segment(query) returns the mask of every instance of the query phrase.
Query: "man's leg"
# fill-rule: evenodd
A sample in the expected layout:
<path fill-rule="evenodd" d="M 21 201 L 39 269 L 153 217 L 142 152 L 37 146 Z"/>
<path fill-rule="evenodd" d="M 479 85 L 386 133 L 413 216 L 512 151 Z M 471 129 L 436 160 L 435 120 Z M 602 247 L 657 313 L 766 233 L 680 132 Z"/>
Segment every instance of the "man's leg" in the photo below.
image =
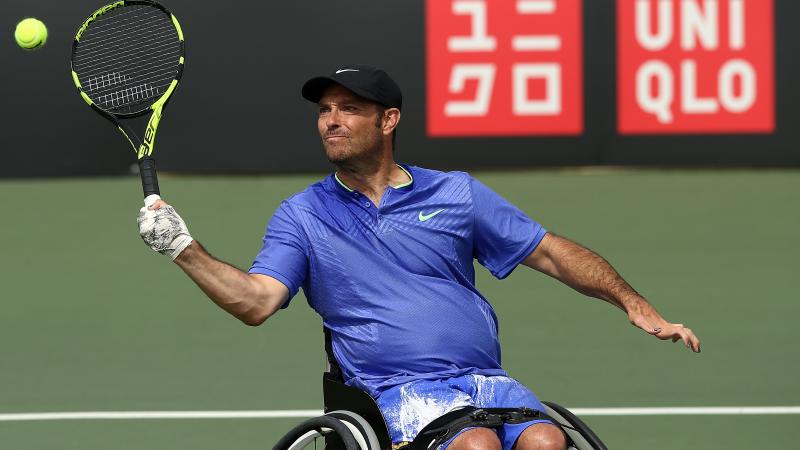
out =
<path fill-rule="evenodd" d="M 545 407 L 529 389 L 513 378 L 499 376 L 487 377 L 476 375 L 472 375 L 467 379 L 471 380 L 472 396 L 475 401 L 476 406 L 485 408 L 496 407 L 525 407 L 540 411 L 545 411 Z M 503 450 L 514 450 L 565 449 L 566 445 L 565 439 L 560 429 L 548 420 L 537 419 L 531 422 L 516 424 L 505 424 L 496 430 Z"/>
<path fill-rule="evenodd" d="M 491 429 L 478 427 L 466 430 L 457 435 L 446 448 L 446 450 L 502 450 L 502 445 L 495 431 Z"/>
<path fill-rule="evenodd" d="M 497 430 L 479 427 L 465 429 L 439 447 L 439 450 L 566 450 L 566 440 L 560 428 L 548 422 L 537 421 L 518 424 L 506 424 Z"/>
<path fill-rule="evenodd" d="M 566 441 L 563 433 L 559 428 L 554 425 L 546 423 L 537 423 L 526 428 L 519 437 L 514 445 L 513 450 L 562 450 L 566 449 Z"/>

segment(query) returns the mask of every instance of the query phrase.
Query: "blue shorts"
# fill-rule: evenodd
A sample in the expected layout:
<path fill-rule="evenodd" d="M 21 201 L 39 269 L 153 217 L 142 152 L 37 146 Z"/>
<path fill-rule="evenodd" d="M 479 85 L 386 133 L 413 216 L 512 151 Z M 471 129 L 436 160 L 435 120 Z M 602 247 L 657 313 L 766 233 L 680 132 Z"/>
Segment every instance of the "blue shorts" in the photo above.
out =
<path fill-rule="evenodd" d="M 393 387 L 381 393 L 376 400 L 387 424 L 392 443 L 410 442 L 430 422 L 448 412 L 464 406 L 474 406 L 479 408 L 502 407 L 526 407 L 544 412 L 544 407 L 532 392 L 513 378 L 501 376 L 466 375 L 442 380 L 420 380 Z M 536 420 L 519 424 L 506 424 L 496 429 L 504 450 L 511 450 L 519 437 L 526 428 L 536 423 L 551 423 L 547 420 Z M 454 437 L 440 447 L 444 450 Z"/>

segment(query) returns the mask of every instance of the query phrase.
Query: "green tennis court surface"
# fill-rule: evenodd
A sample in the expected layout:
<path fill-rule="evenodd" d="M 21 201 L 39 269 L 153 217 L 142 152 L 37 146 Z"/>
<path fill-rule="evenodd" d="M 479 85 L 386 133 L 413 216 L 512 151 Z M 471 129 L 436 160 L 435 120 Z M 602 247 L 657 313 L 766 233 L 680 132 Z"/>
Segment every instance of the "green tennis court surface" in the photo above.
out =
<path fill-rule="evenodd" d="M 584 298 L 546 277 L 522 267 L 504 281 L 496 281 L 481 268 L 477 283 L 496 308 L 500 321 L 506 369 L 545 398 L 571 407 L 668 406 L 800 406 L 800 364 L 795 345 L 800 336 L 796 323 L 800 310 L 795 280 L 800 270 L 800 171 L 599 171 L 475 173 L 481 179 L 552 230 L 572 238 L 602 254 L 669 319 L 687 323 L 703 340 L 703 353 L 696 355 L 677 345 L 660 342 L 629 326 L 623 314 L 599 301 Z M 134 215 L 141 202 L 137 179 L 0 181 L 0 202 L 4 210 L 0 238 L 0 414 L 31 412 L 320 409 L 320 374 L 324 367 L 321 323 L 300 297 L 260 328 L 248 328 L 215 307 L 169 260 L 146 249 L 137 235 Z M 0 449 L 266 449 L 298 419 L 183 420 L 0 422 Z M 246 268 L 258 249 L 265 224 L 279 201 L 319 177 L 179 177 L 163 175 L 162 190 L 186 220 L 194 236 L 220 258 Z M 800 437 L 796 415 L 590 417 L 586 420 L 612 449 L 719 449 L 794 448 Z"/>

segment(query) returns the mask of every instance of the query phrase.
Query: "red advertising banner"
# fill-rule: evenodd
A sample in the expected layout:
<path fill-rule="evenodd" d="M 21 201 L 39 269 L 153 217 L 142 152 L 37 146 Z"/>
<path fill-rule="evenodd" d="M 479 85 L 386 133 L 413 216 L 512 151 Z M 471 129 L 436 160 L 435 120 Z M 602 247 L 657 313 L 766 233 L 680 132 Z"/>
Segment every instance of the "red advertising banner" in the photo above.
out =
<path fill-rule="evenodd" d="M 617 65 L 618 129 L 621 134 L 751 133 L 768 133 L 775 130 L 774 111 L 774 33 L 773 0 L 617 0 Z"/>
<path fill-rule="evenodd" d="M 453 136 L 572 135 L 581 134 L 583 129 L 582 54 L 582 0 L 426 0 L 427 76 L 427 131 L 429 136 Z"/>

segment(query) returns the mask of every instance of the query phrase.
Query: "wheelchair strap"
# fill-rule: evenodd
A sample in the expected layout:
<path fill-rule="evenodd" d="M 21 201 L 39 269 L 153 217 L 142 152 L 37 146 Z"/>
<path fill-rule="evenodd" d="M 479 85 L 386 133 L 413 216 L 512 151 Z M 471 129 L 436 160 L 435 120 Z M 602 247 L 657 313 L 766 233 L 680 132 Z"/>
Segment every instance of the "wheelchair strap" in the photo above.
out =
<path fill-rule="evenodd" d="M 464 429 L 474 427 L 498 428 L 504 424 L 516 424 L 528 422 L 535 420 L 548 420 L 555 424 L 558 423 L 546 414 L 540 411 L 528 408 L 487 408 L 479 409 L 472 406 L 468 406 L 448 413 L 434 420 L 421 430 L 415 438 L 404 450 L 435 450 L 441 445 Z"/>

